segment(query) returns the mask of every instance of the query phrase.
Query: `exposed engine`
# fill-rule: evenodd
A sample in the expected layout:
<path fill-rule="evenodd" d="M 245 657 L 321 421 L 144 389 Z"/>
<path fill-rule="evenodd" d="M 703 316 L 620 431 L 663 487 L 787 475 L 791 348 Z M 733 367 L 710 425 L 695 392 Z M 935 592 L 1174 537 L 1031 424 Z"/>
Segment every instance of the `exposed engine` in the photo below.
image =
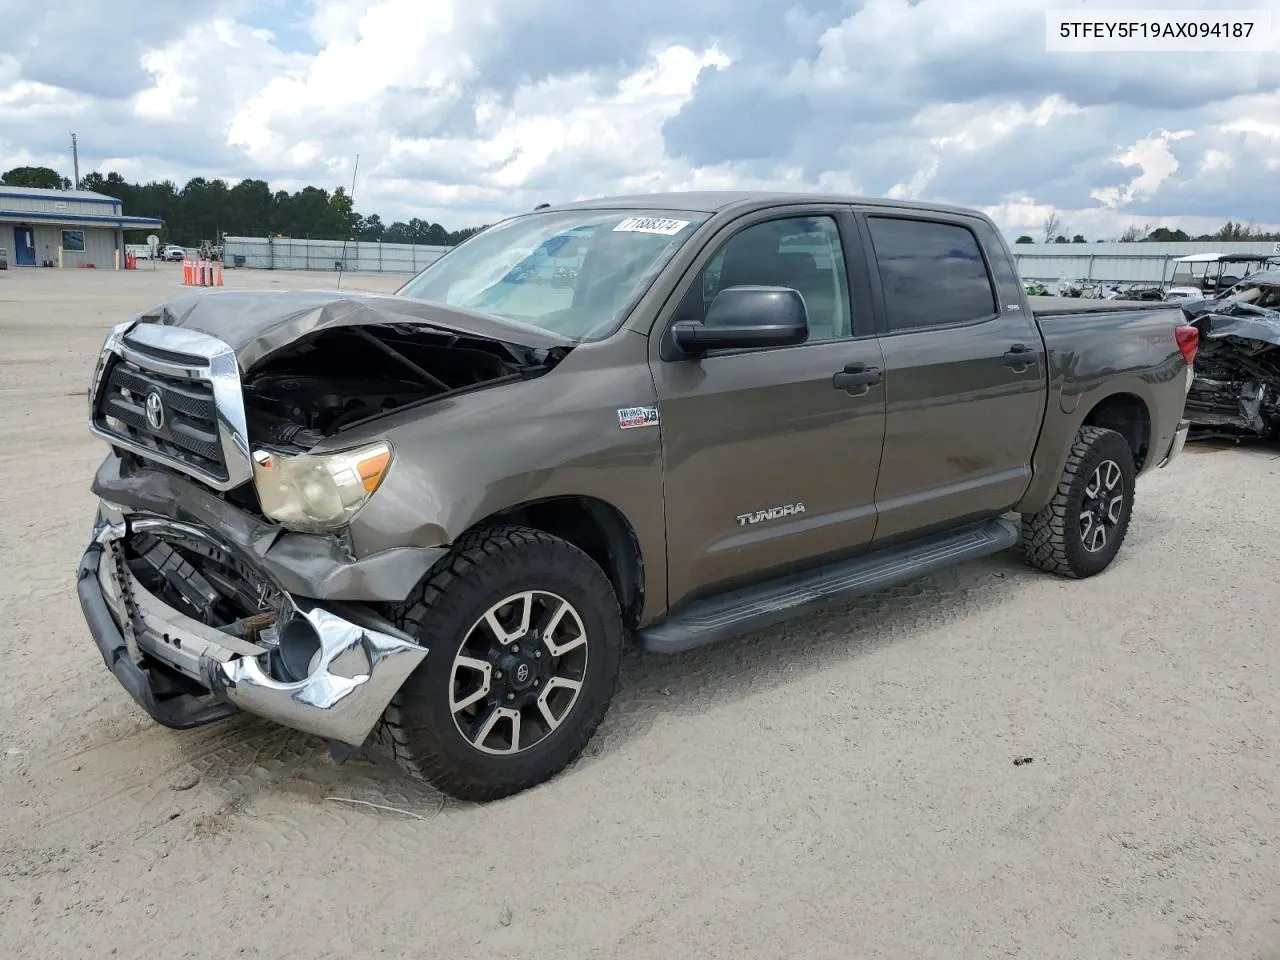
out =
<path fill-rule="evenodd" d="M 304 340 L 252 370 L 243 383 L 248 428 L 254 441 L 281 448 L 305 449 L 353 424 L 426 401 L 504 380 L 533 376 L 549 370 L 564 354 L 564 350 L 536 350 L 479 338 L 470 338 L 421 327 L 407 326 L 349 327 L 328 331 Z"/>
<path fill-rule="evenodd" d="M 1233 433 L 1242 432 L 1273 440 L 1280 432 L 1280 367 L 1272 357 L 1247 357 L 1240 351 L 1232 351 L 1229 346 L 1196 360 L 1196 375 L 1186 401 L 1187 416 L 1200 428 L 1199 436 L 1214 435 L 1223 430 Z M 1219 344 L 1210 344 L 1210 351 Z"/>

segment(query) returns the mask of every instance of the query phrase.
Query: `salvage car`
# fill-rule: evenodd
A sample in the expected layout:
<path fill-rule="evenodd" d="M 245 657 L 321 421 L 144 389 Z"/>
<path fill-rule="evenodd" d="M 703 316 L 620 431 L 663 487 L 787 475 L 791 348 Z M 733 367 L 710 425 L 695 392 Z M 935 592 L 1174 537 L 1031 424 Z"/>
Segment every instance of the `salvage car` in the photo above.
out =
<path fill-rule="evenodd" d="M 448 252 L 392 295 L 328 291 L 187 291 L 111 329 L 89 389 L 91 431 L 110 447 L 91 484 L 101 506 L 77 575 L 81 608 L 106 665 L 143 709 L 168 727 L 193 727 L 245 711 L 327 739 L 337 761 L 372 738 L 388 746 L 406 770 L 460 799 L 494 800 L 548 780 L 580 754 L 607 713 L 627 644 L 661 655 L 681 652 L 1008 548 L 1049 573 L 1082 580 L 1106 571 L 1127 535 L 1138 477 L 1177 458 L 1187 437 L 1183 411 L 1198 334 L 1172 305 L 1027 296 L 1006 243 L 989 217 L 965 208 L 862 198 L 750 193 L 677 193 L 554 205 L 492 225 Z M 569 248 L 577 259 L 572 276 L 543 269 Z"/>
<path fill-rule="evenodd" d="M 1216 297 L 1185 303 L 1182 308 L 1199 332 L 1201 348 L 1194 367 L 1194 379 L 1187 399 L 1186 415 L 1193 425 L 1195 439 L 1251 437 L 1266 440 L 1280 440 L 1280 269 L 1255 272 Z"/>

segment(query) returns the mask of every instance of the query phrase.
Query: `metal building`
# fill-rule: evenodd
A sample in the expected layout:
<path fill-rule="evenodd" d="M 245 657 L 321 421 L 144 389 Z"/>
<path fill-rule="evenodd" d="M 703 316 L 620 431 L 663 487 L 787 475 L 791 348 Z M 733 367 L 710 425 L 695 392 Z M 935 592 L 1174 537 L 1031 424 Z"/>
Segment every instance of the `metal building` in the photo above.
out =
<path fill-rule="evenodd" d="M 157 230 L 162 224 L 160 219 L 124 216 L 120 200 L 88 191 L 41 189 L 0 185 L 0 248 L 7 248 L 9 266 L 48 266 L 70 268 L 91 265 L 98 269 L 122 269 L 125 264 L 124 230 Z"/>

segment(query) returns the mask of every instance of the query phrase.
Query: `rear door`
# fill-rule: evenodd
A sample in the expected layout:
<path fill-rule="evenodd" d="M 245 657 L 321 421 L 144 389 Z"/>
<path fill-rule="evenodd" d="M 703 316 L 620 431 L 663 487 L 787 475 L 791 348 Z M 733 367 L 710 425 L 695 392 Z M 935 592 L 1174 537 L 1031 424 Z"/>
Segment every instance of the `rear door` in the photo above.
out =
<path fill-rule="evenodd" d="M 1003 513 L 1016 503 L 1030 482 L 1032 456 L 1043 418 L 1047 387 L 1044 344 L 1033 316 L 1022 308 L 1013 270 L 1001 250 L 987 248 L 978 237 L 993 233 L 984 221 L 969 217 L 868 209 L 860 220 L 867 239 L 886 376 L 886 435 L 875 500 L 879 518 L 876 541 L 886 541 L 953 525 L 964 520 Z"/>
<path fill-rule="evenodd" d="M 726 226 L 699 256 L 651 335 L 651 362 L 659 400 L 664 460 L 670 605 L 733 582 L 755 579 L 868 545 L 876 525 L 874 498 L 884 432 L 882 362 L 871 309 L 869 278 L 856 223 L 847 206 L 806 206 L 752 213 Z M 678 319 L 701 320 L 718 290 L 742 284 L 780 285 L 798 289 L 805 299 L 810 325 L 810 341 L 791 347 L 714 352 L 700 359 L 662 360 L 663 333 Z"/>

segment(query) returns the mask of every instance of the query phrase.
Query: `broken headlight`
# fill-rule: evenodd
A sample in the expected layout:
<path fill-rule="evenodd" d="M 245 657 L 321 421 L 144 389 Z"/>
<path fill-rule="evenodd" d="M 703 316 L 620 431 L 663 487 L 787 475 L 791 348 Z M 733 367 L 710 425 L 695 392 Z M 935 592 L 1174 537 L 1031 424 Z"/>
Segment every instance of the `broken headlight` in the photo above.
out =
<path fill-rule="evenodd" d="M 347 524 L 379 486 L 390 465 L 391 449 L 387 443 L 379 442 L 350 450 L 328 454 L 285 455 L 263 450 L 254 451 L 253 458 L 254 483 L 264 515 L 294 530 L 314 532 L 329 530 Z"/>

